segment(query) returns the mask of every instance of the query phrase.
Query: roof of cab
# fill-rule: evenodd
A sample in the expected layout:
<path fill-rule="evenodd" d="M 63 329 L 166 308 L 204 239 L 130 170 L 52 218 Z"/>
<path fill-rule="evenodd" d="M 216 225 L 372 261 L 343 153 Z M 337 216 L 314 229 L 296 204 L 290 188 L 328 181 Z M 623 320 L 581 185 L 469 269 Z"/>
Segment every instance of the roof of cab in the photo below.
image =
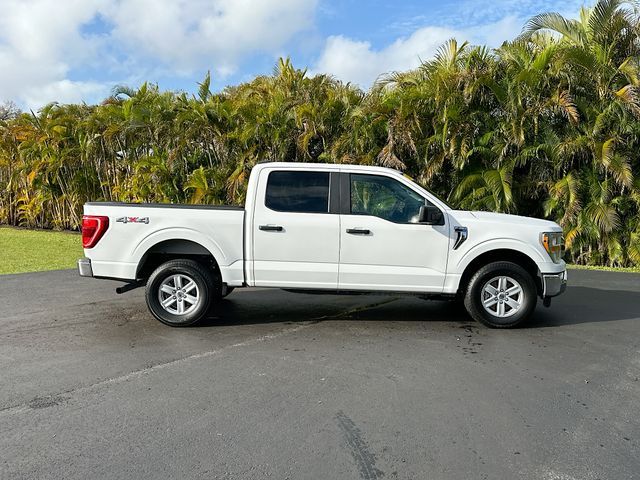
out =
<path fill-rule="evenodd" d="M 359 165 L 343 164 L 321 163 L 291 162 L 273 162 L 265 161 L 257 164 L 254 168 L 282 168 L 311 169 L 320 169 L 329 167 L 336 168 L 336 167 L 340 170 L 360 170 L 370 172 L 384 172 L 402 175 L 403 173 L 398 170 L 390 168 L 377 166 Z"/>

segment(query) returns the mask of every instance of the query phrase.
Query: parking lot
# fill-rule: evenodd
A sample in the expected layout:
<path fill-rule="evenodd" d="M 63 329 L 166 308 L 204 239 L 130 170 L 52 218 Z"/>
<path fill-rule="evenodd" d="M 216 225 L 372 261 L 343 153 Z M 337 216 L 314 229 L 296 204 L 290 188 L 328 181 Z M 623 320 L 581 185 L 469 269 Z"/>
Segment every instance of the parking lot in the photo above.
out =
<path fill-rule="evenodd" d="M 264 289 L 237 290 L 221 303 L 216 315 L 201 327 L 172 329 L 154 320 L 146 310 L 142 289 L 116 296 L 116 282 L 80 279 L 74 271 L 0 276 L 0 479 L 36 478 L 371 479 L 631 479 L 640 477 L 640 274 L 571 271 L 569 289 L 546 310 L 540 303 L 528 327 L 509 331 L 489 330 L 469 320 L 463 309 L 451 303 L 422 300 L 416 297 L 304 295 Z"/>

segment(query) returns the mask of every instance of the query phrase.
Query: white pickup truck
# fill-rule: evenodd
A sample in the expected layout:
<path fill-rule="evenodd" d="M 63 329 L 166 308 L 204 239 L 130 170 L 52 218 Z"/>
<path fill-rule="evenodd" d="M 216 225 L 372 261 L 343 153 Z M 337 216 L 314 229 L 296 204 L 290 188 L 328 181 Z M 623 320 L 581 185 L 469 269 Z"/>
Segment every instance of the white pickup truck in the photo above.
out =
<path fill-rule="evenodd" d="M 428 297 L 461 299 L 471 317 L 490 327 L 511 328 L 528 319 L 540 296 L 547 307 L 552 297 L 564 292 L 567 280 L 561 228 L 555 222 L 504 214 L 455 210 L 396 170 L 378 167 L 325 164 L 263 163 L 253 168 L 248 185 L 245 208 L 202 205 L 138 204 L 99 202 L 85 204 L 82 233 L 85 256 L 77 265 L 82 276 L 123 280 L 127 282 L 117 293 L 146 285 L 146 300 L 150 311 L 159 321 L 172 326 L 192 325 L 205 317 L 214 303 L 237 287 L 271 287 L 304 292 L 345 293 L 380 292 L 406 293 Z"/>

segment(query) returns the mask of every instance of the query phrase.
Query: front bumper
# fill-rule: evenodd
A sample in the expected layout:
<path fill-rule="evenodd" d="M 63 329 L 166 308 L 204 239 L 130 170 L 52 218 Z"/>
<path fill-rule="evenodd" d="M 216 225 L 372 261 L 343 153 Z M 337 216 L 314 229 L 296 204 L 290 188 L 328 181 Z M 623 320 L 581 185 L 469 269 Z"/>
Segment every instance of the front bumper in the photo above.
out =
<path fill-rule="evenodd" d="M 93 273 L 91 264 L 91 260 L 88 258 L 82 258 L 78 260 L 78 267 L 79 275 L 83 277 L 93 277 Z"/>
<path fill-rule="evenodd" d="M 542 298 L 554 297 L 561 294 L 566 290 L 567 282 L 567 270 L 559 273 L 547 274 L 541 274 L 542 286 Z"/>

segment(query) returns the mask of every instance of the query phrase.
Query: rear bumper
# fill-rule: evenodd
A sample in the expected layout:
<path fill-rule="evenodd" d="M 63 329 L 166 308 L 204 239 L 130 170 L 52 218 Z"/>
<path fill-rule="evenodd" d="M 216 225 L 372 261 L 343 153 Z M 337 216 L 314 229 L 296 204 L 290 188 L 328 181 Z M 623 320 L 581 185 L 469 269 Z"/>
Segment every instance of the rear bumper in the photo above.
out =
<path fill-rule="evenodd" d="M 82 258 L 77 261 L 78 267 L 79 275 L 83 277 L 94 277 L 91 263 L 91 260 L 88 258 Z"/>
<path fill-rule="evenodd" d="M 567 272 L 565 269 L 563 272 L 550 274 L 541 274 L 542 282 L 542 298 L 553 297 L 559 295 L 565 291 L 567 284 Z"/>

